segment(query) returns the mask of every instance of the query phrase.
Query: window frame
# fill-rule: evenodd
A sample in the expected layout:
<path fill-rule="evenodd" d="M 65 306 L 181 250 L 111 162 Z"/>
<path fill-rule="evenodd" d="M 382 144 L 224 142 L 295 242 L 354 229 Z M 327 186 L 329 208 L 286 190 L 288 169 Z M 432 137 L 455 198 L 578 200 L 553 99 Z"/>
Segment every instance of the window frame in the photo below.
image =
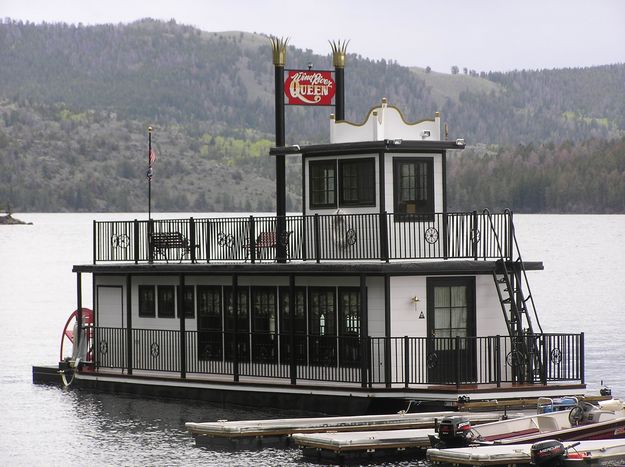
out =
<path fill-rule="evenodd" d="M 361 158 L 337 159 L 339 187 L 339 207 L 376 207 L 376 168 L 375 157 L 359 157 Z M 345 166 L 352 164 L 356 164 L 355 185 L 356 195 L 357 199 L 355 201 L 349 200 L 345 200 L 345 189 L 347 184 L 345 182 Z M 363 200 L 363 196 L 370 196 L 369 199 Z"/>
<path fill-rule="evenodd" d="M 138 285 L 138 316 L 148 318 L 156 318 L 156 298 L 155 285 Z M 144 302 L 144 296 L 142 293 L 142 289 L 146 291 L 151 291 L 151 304 L 146 308 L 150 308 L 147 313 L 145 310 L 146 306 L 146 302 Z"/>
<path fill-rule="evenodd" d="M 196 300 L 195 291 L 195 285 L 185 285 L 184 288 L 183 299 L 187 302 L 183 305 L 185 312 L 185 319 L 195 319 L 195 304 Z M 180 310 L 176 307 L 176 316 L 180 319 Z M 188 298 L 187 293 L 191 292 L 191 298 L 190 302 L 185 300 Z M 176 294 L 180 294 L 180 287 L 179 284 L 176 288 Z M 176 300 L 176 305 L 178 304 Z"/>
<path fill-rule="evenodd" d="M 164 318 L 168 319 L 176 317 L 176 300 L 177 286 L 173 285 L 158 285 L 157 288 L 156 300 L 157 304 L 157 314 L 158 318 Z M 164 312 L 166 303 L 164 299 L 166 291 L 172 292 L 171 312 L 167 311 L 166 313 Z"/>
<path fill-rule="evenodd" d="M 434 168 L 434 157 L 393 157 L 393 197 L 395 220 L 400 221 L 429 221 L 433 220 L 435 212 Z M 417 206 L 417 198 L 416 194 L 419 189 L 418 183 L 420 176 L 415 173 L 415 180 L 414 193 L 415 197 L 414 201 L 415 207 L 414 212 L 407 212 L 405 207 L 400 206 L 406 202 L 401 200 L 402 195 L 401 178 L 401 166 L 405 164 L 424 164 L 427 171 L 424 178 L 428 186 L 425 189 L 426 198 L 424 207 Z"/>
<path fill-rule="evenodd" d="M 309 160 L 308 168 L 309 172 L 309 195 L 310 199 L 309 203 L 311 209 L 332 209 L 337 207 L 338 200 L 337 199 L 337 158 L 331 159 Z M 330 189 L 324 186 L 324 189 L 316 189 L 316 180 L 332 180 L 334 186 Z M 325 176 L 316 176 L 314 171 L 318 169 L 327 169 L 331 167 L 333 172 L 332 178 Z M 315 193 L 324 193 L 326 201 L 325 203 L 315 202 Z M 333 193 L 333 200 L 327 203 L 328 193 Z"/>

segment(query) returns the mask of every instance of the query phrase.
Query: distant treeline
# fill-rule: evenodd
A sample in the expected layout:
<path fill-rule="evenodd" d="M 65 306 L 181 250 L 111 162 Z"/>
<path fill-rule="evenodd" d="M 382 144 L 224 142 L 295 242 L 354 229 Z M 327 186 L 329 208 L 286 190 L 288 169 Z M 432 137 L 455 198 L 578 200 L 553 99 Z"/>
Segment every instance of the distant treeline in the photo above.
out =
<path fill-rule="evenodd" d="M 498 209 L 509 207 L 518 212 L 537 213 L 541 212 L 556 213 L 625 213 L 625 138 L 609 141 L 595 139 L 577 143 L 565 142 L 557 146 L 552 143 L 535 145 L 521 145 L 491 150 L 474 148 L 454 155 L 449 163 L 449 203 L 454 209 L 465 210 L 480 206 Z"/>

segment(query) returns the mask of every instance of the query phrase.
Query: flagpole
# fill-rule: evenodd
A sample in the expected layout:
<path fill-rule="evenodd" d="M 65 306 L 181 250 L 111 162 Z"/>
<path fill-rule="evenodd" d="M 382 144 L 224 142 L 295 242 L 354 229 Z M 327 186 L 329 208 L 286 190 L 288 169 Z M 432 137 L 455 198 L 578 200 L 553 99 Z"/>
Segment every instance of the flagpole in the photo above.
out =
<path fill-rule="evenodd" d="M 148 128 L 148 217 L 151 221 L 151 196 L 152 164 L 151 160 L 152 148 L 152 129 L 151 125 Z"/>

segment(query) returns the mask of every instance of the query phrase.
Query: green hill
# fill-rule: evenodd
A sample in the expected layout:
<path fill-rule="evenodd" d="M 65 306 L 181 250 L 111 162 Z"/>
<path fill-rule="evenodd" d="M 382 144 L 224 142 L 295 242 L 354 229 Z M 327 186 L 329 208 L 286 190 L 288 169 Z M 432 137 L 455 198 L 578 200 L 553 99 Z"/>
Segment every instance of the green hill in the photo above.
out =
<path fill-rule="evenodd" d="M 0 205 L 10 202 L 16 211 L 111 210 L 141 210 L 147 205 L 145 176 L 146 128 L 152 124 L 158 157 L 154 186 L 154 210 L 273 210 L 274 170 L 266 151 L 274 139 L 273 72 L 269 42 L 265 36 L 240 32 L 205 32 L 189 26 L 147 19 L 125 25 L 96 25 L 38 24 L 4 19 L 0 23 Z M 492 147 L 485 154 L 504 154 L 511 160 L 522 156 L 525 147 L 554 147 L 573 144 L 587 152 L 596 146 L 583 144 L 588 140 L 617 144 L 625 133 L 625 101 L 622 97 L 625 65 L 619 64 L 579 69 L 443 74 L 349 54 L 346 69 L 346 119 L 358 122 L 383 96 L 402 109 L 408 120 L 416 121 L 440 111 L 452 138 L 463 137 L 474 148 Z M 291 106 L 286 108 L 287 143 L 327 142 L 329 108 L 314 109 Z M 304 68 L 310 61 L 318 68 L 331 68 L 331 58 L 296 48 L 295 43 L 287 49 L 288 68 Z M 523 209 L 615 211 L 618 207 L 604 208 L 599 198 L 586 204 L 529 205 Z M 300 200 L 299 161 L 290 161 L 288 209 L 298 209 Z M 451 173 L 460 180 L 473 166 L 462 159 L 450 161 Z M 503 199 L 500 192 L 491 192 L 483 201 L 491 206 Z M 620 188 L 618 163 L 611 171 L 611 183 Z M 584 153 L 567 171 L 584 170 Z M 492 157 L 488 166 L 505 166 L 503 159 Z M 453 195 L 454 206 L 464 206 L 463 198 Z M 450 191 L 457 189 L 450 179 Z M 489 191 L 484 186 L 479 196 Z"/>

